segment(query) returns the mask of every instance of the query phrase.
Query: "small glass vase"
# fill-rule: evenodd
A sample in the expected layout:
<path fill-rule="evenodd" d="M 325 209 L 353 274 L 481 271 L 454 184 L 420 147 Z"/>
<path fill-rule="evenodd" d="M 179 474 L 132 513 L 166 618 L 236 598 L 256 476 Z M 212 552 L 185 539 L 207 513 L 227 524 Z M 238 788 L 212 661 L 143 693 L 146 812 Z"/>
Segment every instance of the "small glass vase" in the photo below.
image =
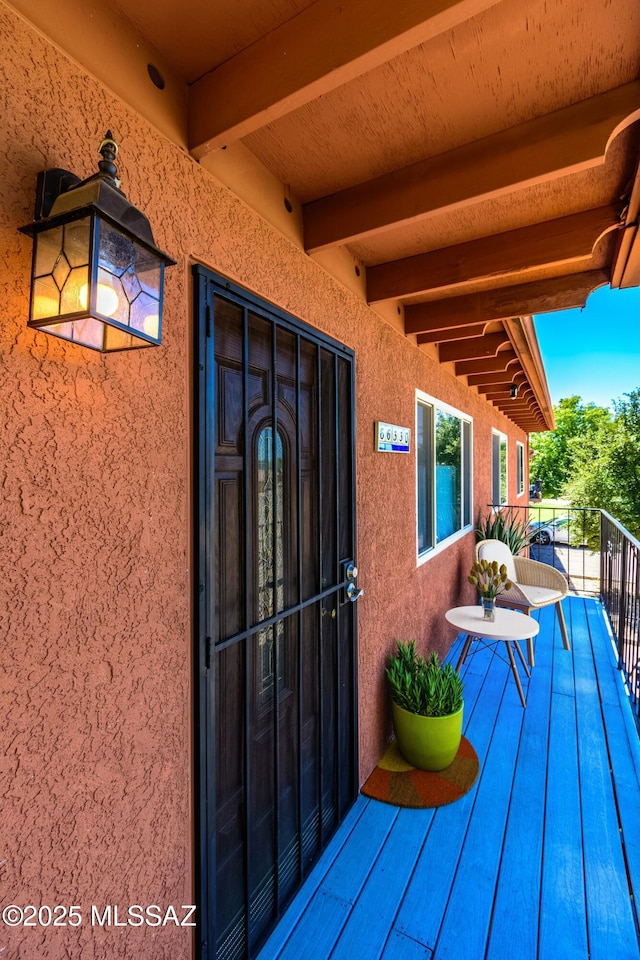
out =
<path fill-rule="evenodd" d="M 483 615 L 483 619 L 491 622 L 495 621 L 495 598 L 482 598 Z"/>

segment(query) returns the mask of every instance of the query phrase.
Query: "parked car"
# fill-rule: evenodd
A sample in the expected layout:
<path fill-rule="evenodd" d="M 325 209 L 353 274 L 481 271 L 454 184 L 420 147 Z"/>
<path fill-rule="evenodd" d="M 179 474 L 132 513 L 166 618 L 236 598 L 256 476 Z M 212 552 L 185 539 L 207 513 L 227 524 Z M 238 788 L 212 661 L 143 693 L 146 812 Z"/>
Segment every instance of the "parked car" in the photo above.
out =
<path fill-rule="evenodd" d="M 536 544 L 543 545 L 547 545 L 551 543 L 570 543 L 569 537 L 570 527 L 569 517 L 564 516 L 547 521 L 534 521 L 529 524 L 530 542 Z"/>

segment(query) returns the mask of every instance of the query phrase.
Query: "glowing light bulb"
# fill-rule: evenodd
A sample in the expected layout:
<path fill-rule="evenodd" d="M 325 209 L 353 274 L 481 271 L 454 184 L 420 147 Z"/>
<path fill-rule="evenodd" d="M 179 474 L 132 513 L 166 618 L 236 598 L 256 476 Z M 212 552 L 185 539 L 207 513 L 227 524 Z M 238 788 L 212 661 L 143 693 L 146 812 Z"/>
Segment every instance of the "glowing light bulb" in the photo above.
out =
<path fill-rule="evenodd" d="M 159 314 L 148 314 L 143 321 L 143 331 L 148 335 L 157 338 L 159 329 Z"/>
<path fill-rule="evenodd" d="M 97 288 L 97 301 L 96 306 L 97 312 L 105 316 L 113 316 L 119 308 L 119 300 L 118 295 L 112 286 L 104 283 L 98 283 Z M 88 285 L 84 284 L 80 289 L 79 294 L 79 301 L 82 309 L 87 309 L 88 301 Z"/>

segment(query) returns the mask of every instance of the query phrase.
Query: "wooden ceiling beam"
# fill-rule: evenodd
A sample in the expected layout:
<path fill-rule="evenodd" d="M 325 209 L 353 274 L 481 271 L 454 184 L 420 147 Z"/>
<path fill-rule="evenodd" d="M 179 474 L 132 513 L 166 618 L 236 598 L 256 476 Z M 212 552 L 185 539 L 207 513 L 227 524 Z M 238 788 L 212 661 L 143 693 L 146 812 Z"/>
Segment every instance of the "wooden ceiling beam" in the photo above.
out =
<path fill-rule="evenodd" d="M 539 414 L 537 410 L 533 410 L 511 411 L 508 407 L 497 404 L 495 406 L 505 415 L 514 420 L 517 419 L 525 420 L 529 418 L 540 423 L 544 422 L 542 418 L 538 419 Z"/>
<path fill-rule="evenodd" d="M 514 420 L 518 419 L 533 418 L 537 417 L 537 411 L 531 408 L 511 409 L 501 404 L 494 402 L 494 407 L 506 416 Z"/>
<path fill-rule="evenodd" d="M 497 333 L 448 343 L 444 343 L 439 346 L 439 356 L 440 362 L 446 362 L 485 358 L 495 356 L 501 346 L 509 342 L 506 333 Z"/>
<path fill-rule="evenodd" d="M 527 388 L 518 394 L 517 398 L 511 399 L 509 391 L 496 391 L 486 397 L 493 402 L 500 403 L 511 409 L 515 409 L 531 407 L 538 407 L 537 399 L 531 387 L 527 385 Z"/>
<path fill-rule="evenodd" d="M 506 395 L 513 385 L 513 381 L 506 381 L 502 379 L 502 375 L 498 374 L 499 379 L 497 379 L 492 382 L 485 382 L 478 387 L 478 392 L 484 396 L 487 396 L 491 393 L 497 391 L 502 391 Z"/>
<path fill-rule="evenodd" d="M 513 403 L 519 403 L 528 402 L 535 399 L 535 394 L 531 386 L 525 382 L 518 386 L 518 396 L 511 401 Z M 510 391 L 512 384 L 504 386 L 495 385 L 487 394 L 487 398 L 502 397 L 510 401 Z"/>
<path fill-rule="evenodd" d="M 405 307 L 404 318 L 405 334 L 426 333 L 445 331 L 457 331 L 469 325 L 468 321 L 443 318 L 436 316 L 428 309 L 429 305 L 424 303 L 410 304 Z"/>
<path fill-rule="evenodd" d="M 430 301 L 422 305 L 425 319 L 439 317 L 442 321 L 446 320 L 471 323 L 479 323 L 537 313 L 541 313 L 583 306 L 592 290 L 609 282 L 609 273 L 603 270 L 594 270 L 567 276 L 556 277 L 523 284 L 435 301 Z"/>
<path fill-rule="evenodd" d="M 514 399 L 510 398 L 509 390 L 495 390 L 486 394 L 486 399 L 491 402 L 499 402 L 503 403 L 511 409 L 524 409 L 534 404 L 538 405 L 532 390 L 530 390 Z"/>
<path fill-rule="evenodd" d="M 638 230 L 638 222 L 640 211 L 640 160 L 636 166 L 634 181 L 629 196 L 624 218 L 624 228 L 620 235 L 614 257 L 611 284 L 612 288 L 626 288 L 640 285 L 640 242 Z"/>
<path fill-rule="evenodd" d="M 537 420 L 538 422 L 545 423 L 544 414 L 539 406 L 534 406 L 527 411 L 523 413 L 517 413 L 522 419 L 529 418 L 533 420 Z"/>
<path fill-rule="evenodd" d="M 480 359 L 457 361 L 455 367 L 455 376 L 464 376 L 475 373 L 495 372 L 500 373 L 504 371 L 511 365 L 517 362 L 518 358 L 513 349 L 499 351 L 497 355 Z"/>
<path fill-rule="evenodd" d="M 513 418 L 523 418 L 531 417 L 535 419 L 538 415 L 538 408 L 527 408 L 513 409 L 513 410 L 506 405 L 498 403 L 493 404 L 504 414 Z"/>
<path fill-rule="evenodd" d="M 484 335 L 486 324 L 482 323 L 476 324 L 467 324 L 463 326 L 447 327 L 435 329 L 428 332 L 417 334 L 417 344 L 450 342 L 460 340 L 481 337 Z"/>
<path fill-rule="evenodd" d="M 305 245 L 308 252 L 314 252 L 423 219 L 431 215 L 477 203 L 481 199 L 506 195 L 527 186 L 552 180 L 601 165 L 612 134 L 640 117 L 640 81 L 633 82 L 428 159 L 306 204 L 303 208 Z"/>
<path fill-rule="evenodd" d="M 502 384 L 506 387 L 510 387 L 514 383 L 521 384 L 526 382 L 526 376 L 521 369 L 517 369 L 514 364 L 513 370 L 498 371 L 470 374 L 467 377 L 468 386 L 476 386 L 480 392 L 484 392 L 492 385 Z"/>
<path fill-rule="evenodd" d="M 517 426 L 527 434 L 543 432 L 547 430 L 548 428 L 541 420 L 526 420 L 518 418 L 510 418 L 515 424 Z"/>
<path fill-rule="evenodd" d="M 604 234 L 617 227 L 622 206 L 612 204 L 572 215 L 445 248 L 367 268 L 367 298 L 370 303 L 393 298 L 398 299 L 460 284 L 504 277 L 543 266 L 573 263 L 591 258 L 594 246 Z"/>
<path fill-rule="evenodd" d="M 555 422 L 552 403 L 547 382 L 537 337 L 533 315 L 521 315 L 510 319 L 504 319 L 502 323 L 509 336 L 512 345 L 518 357 L 519 362 L 530 386 L 533 390 L 537 400 L 539 408 L 547 429 L 551 430 L 555 429 Z"/>
<path fill-rule="evenodd" d="M 485 381 L 478 387 L 478 392 L 485 397 L 489 394 L 497 389 L 508 389 L 511 385 L 510 381 L 506 382 L 501 379 L 497 379 L 491 382 Z M 501 377 L 501 374 L 496 374 L 495 377 Z"/>
<path fill-rule="evenodd" d="M 297 14 L 192 84 L 190 88 L 189 149 L 196 159 L 248 134 L 488 9 L 499 0 L 404 0 L 399 4 L 390 4 L 385 0 L 316 0 Z"/>

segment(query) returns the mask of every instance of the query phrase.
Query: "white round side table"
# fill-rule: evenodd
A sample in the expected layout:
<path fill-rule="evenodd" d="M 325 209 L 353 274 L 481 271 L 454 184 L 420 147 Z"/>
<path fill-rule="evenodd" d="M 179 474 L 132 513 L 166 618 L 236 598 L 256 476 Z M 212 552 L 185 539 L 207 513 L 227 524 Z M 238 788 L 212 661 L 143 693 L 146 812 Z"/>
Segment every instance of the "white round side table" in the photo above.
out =
<path fill-rule="evenodd" d="M 530 671 L 517 641 L 529 640 L 539 633 L 539 623 L 526 614 L 496 606 L 494 621 L 484 619 L 482 605 L 451 608 L 445 614 L 445 619 L 466 636 L 456 669 L 459 669 L 467 657 L 471 644 L 475 640 L 483 640 L 492 643 L 504 642 L 507 648 L 507 652 L 522 704 L 526 709 L 526 703 L 514 656 L 514 648 L 518 655 L 528 677 L 530 677 Z"/>

